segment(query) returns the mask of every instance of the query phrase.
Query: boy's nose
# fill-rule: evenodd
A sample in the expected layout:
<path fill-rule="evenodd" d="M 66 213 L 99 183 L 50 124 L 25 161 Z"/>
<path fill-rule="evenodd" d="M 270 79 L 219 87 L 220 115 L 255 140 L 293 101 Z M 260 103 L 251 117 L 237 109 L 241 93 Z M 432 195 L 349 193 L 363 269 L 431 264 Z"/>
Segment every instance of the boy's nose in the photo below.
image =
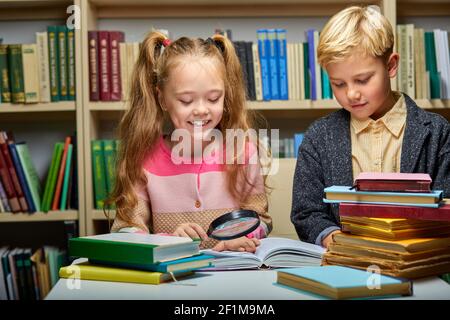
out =
<path fill-rule="evenodd" d="M 361 96 L 359 91 L 352 88 L 349 88 L 347 92 L 348 99 L 353 101 L 358 100 L 359 100 Z"/>

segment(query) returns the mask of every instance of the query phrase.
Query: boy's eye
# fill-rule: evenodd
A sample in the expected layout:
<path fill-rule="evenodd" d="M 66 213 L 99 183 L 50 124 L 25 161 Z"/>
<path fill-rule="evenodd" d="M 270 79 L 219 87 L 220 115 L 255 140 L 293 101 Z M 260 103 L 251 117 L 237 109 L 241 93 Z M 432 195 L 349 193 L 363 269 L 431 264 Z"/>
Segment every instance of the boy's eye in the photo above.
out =
<path fill-rule="evenodd" d="M 338 87 L 339 88 L 344 86 L 344 83 L 333 83 L 335 87 Z"/>

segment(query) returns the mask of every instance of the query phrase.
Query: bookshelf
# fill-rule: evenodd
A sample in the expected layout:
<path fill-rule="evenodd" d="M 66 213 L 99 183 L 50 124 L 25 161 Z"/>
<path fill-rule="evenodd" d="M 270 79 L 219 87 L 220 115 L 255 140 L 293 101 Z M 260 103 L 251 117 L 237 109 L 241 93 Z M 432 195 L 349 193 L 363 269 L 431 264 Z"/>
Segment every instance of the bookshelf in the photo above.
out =
<path fill-rule="evenodd" d="M 295 24 L 302 20 L 314 27 L 320 28 L 331 15 L 349 5 L 351 1 L 333 0 L 285 0 L 281 1 L 265 0 L 249 0 L 245 1 L 229 0 L 192 0 L 188 4 L 180 0 L 130 0 L 125 3 L 119 0 L 81 0 L 82 37 L 83 91 L 83 118 L 84 126 L 86 233 L 93 234 L 104 229 L 106 218 L 102 210 L 96 210 L 93 206 L 93 190 L 90 143 L 94 139 L 110 139 L 114 137 L 114 126 L 104 124 L 109 121 L 118 121 L 126 108 L 126 102 L 89 102 L 87 30 L 121 30 L 125 32 L 127 41 L 141 41 L 146 32 L 152 26 L 168 29 L 175 39 L 181 35 L 207 37 L 212 33 L 215 27 L 229 27 L 233 29 L 233 39 L 239 40 L 256 41 L 256 28 L 263 28 L 272 22 L 274 28 L 281 22 L 285 23 L 288 33 L 288 41 L 297 40 L 306 28 Z M 290 131 L 298 120 L 298 130 L 305 130 L 311 122 L 340 108 L 335 100 L 271 101 L 267 102 L 249 101 L 248 108 L 260 111 L 270 123 L 281 124 L 278 128 Z M 275 188 L 269 200 L 270 210 L 275 222 L 274 234 L 289 237 L 297 237 L 289 220 L 292 186 L 292 180 L 296 159 L 280 159 L 280 172 L 269 179 L 271 185 Z M 444 0 L 427 1 L 423 0 L 380 0 L 378 1 L 358 1 L 358 3 L 378 4 L 393 26 L 405 16 L 424 15 L 431 17 L 450 16 L 449 2 Z M 434 100 L 417 100 L 418 104 L 425 109 L 442 114 L 445 118 L 450 119 L 450 100 L 432 99 Z M 197 30 L 189 24 L 199 25 Z M 450 27 L 440 26 L 450 31 Z M 178 25 L 187 26 L 183 28 Z"/>
<path fill-rule="evenodd" d="M 0 216 L 0 222 L 71 220 L 78 220 L 80 235 L 93 234 L 104 229 L 105 219 L 103 211 L 93 209 L 93 195 L 90 141 L 94 139 L 109 139 L 114 137 L 116 126 L 126 107 L 125 102 L 90 102 L 89 98 L 87 30 L 126 30 L 126 41 L 140 41 L 150 26 L 168 28 L 176 38 L 182 34 L 205 37 L 211 35 L 215 27 L 232 28 L 235 40 L 255 41 L 257 27 L 286 27 L 288 31 L 288 41 L 300 41 L 307 26 L 321 28 L 330 15 L 349 5 L 352 1 L 338 0 L 242 0 L 192 0 L 188 4 L 181 0 L 125 0 L 0 0 L 1 37 L 5 31 L 19 36 L 20 31 L 6 30 L 10 25 L 4 23 L 20 23 L 38 27 L 46 21 L 62 21 L 68 18 L 67 7 L 73 4 L 81 8 L 81 29 L 75 32 L 77 97 L 76 101 L 45 104 L 24 105 L 0 104 L 0 125 L 17 126 L 32 126 L 35 131 L 38 123 L 51 124 L 52 129 L 43 128 L 35 134 L 64 130 L 66 124 L 77 130 L 79 195 L 79 211 L 38 213 L 34 216 L 5 214 Z M 305 130 L 311 122 L 340 108 L 335 100 L 249 102 L 249 108 L 259 111 L 275 126 L 290 133 L 298 126 L 298 130 Z M 450 4 L 448 0 L 380 0 L 376 1 L 362 0 L 357 3 L 378 4 L 393 26 L 411 19 L 421 21 L 427 27 L 435 19 L 442 19 L 441 28 L 449 30 Z M 291 188 L 283 187 L 283 183 L 292 181 L 295 159 L 280 159 L 280 174 L 270 178 L 275 189 L 271 197 L 271 212 L 274 217 L 289 217 Z M 450 100 L 417 100 L 419 105 L 428 110 L 439 113 L 450 120 Z M 287 235 L 292 231 L 275 230 L 279 234 Z M 43 146 L 37 143 L 35 150 Z M 288 219 L 280 224 L 289 224 Z M 45 170 L 43 164 L 40 171 Z"/>
<path fill-rule="evenodd" d="M 63 140 L 65 136 L 76 131 L 78 150 L 77 156 L 78 168 L 78 182 L 79 210 L 70 210 L 29 213 L 0 213 L 0 226 L 3 231 L 0 239 L 2 244 L 17 244 L 17 239 L 10 239 L 12 235 L 21 234 L 25 223 L 39 223 L 33 225 L 40 229 L 36 234 L 40 234 L 41 239 L 36 242 L 25 241 L 19 242 L 22 246 L 33 246 L 37 243 L 52 245 L 61 243 L 61 239 L 52 238 L 55 242 L 47 243 L 43 234 L 53 234 L 52 229 L 57 226 L 53 222 L 78 221 L 78 234 L 85 234 L 84 193 L 84 176 L 83 171 L 84 155 L 83 148 L 82 98 L 81 85 L 82 81 L 81 70 L 81 64 L 77 58 L 75 71 L 77 87 L 77 101 L 65 101 L 46 103 L 22 104 L 0 103 L 0 129 L 5 130 L 12 130 L 15 135 L 16 141 L 26 141 L 43 187 L 49 166 L 54 143 Z M 15 1 L 7 0 L 0 0 L 0 37 L 4 37 L 4 43 L 35 43 L 35 32 L 47 31 L 45 26 L 55 24 L 64 24 L 69 15 L 67 11 L 68 6 L 73 5 L 74 1 L 62 0 Z M 80 34 L 75 33 L 76 58 L 81 55 L 81 38 Z M 6 230 L 11 228 L 17 231 Z"/>

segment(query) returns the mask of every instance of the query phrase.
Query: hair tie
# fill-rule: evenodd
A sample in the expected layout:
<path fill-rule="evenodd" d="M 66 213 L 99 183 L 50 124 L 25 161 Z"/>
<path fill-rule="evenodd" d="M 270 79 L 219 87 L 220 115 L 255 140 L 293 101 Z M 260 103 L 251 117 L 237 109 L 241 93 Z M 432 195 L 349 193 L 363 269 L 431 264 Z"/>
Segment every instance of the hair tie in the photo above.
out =
<path fill-rule="evenodd" d="M 163 40 L 162 45 L 165 47 L 169 46 L 171 44 L 171 40 L 168 38 L 167 38 Z"/>
<path fill-rule="evenodd" d="M 211 45 L 215 45 L 219 50 L 222 54 L 224 52 L 224 48 L 221 42 L 215 40 L 210 37 L 206 39 L 205 42 Z"/>

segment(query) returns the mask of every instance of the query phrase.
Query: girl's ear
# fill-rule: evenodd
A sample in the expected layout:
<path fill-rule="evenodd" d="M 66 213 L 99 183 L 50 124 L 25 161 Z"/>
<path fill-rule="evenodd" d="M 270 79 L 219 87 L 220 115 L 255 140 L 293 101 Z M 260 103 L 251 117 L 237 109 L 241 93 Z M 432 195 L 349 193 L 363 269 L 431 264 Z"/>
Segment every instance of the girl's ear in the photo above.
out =
<path fill-rule="evenodd" d="M 394 78 L 397 74 L 399 65 L 399 61 L 400 57 L 398 53 L 395 52 L 390 55 L 390 56 L 387 63 L 387 67 L 388 73 L 390 78 Z"/>
<path fill-rule="evenodd" d="M 156 91 L 158 102 L 158 103 L 163 111 L 167 111 L 167 109 L 165 107 L 163 96 L 162 92 L 159 87 L 156 87 Z"/>

